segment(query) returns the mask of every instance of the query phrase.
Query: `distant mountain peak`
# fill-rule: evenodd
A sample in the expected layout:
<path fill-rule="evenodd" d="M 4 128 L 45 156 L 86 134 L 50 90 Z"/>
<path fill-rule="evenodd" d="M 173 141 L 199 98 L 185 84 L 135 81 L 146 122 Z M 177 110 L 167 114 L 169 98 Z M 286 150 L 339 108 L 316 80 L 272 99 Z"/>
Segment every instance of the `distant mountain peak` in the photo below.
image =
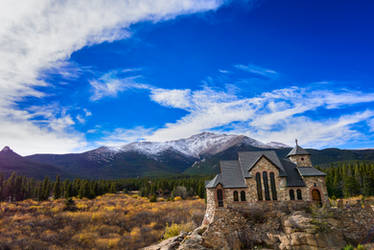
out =
<path fill-rule="evenodd" d="M 9 146 L 5 146 L 1 151 L 2 152 L 13 152 L 13 151 Z"/>
<path fill-rule="evenodd" d="M 0 152 L 0 159 L 21 159 L 22 157 L 22 156 L 13 151 L 9 146 L 5 146 Z"/>

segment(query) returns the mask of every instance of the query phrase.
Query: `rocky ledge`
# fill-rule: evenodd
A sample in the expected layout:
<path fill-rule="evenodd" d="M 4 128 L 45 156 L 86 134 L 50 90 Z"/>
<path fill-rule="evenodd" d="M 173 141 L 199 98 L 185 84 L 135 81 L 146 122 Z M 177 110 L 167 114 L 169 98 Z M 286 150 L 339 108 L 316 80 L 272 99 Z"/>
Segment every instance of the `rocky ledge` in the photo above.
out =
<path fill-rule="evenodd" d="M 373 205 L 359 201 L 355 204 L 343 207 L 329 208 L 317 208 L 306 203 L 292 204 L 280 204 L 276 207 L 254 205 L 239 209 L 222 209 L 216 210 L 213 221 L 208 225 L 202 226 L 189 233 L 185 233 L 144 249 L 150 250 L 195 249 L 278 249 L 282 250 L 335 249 L 341 249 L 348 244 L 356 245 L 360 243 L 368 249 L 374 249 L 374 216 Z"/>

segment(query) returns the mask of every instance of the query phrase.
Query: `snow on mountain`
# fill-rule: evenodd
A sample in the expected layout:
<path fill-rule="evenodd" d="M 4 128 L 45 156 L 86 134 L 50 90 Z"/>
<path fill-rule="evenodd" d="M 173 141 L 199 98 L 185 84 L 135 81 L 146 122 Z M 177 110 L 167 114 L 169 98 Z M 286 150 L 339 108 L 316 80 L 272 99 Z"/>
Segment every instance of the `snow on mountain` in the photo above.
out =
<path fill-rule="evenodd" d="M 103 146 L 96 149 L 86 152 L 87 154 L 88 159 L 99 162 L 109 162 L 114 159 L 115 155 L 121 150 L 119 148 Z"/>
<path fill-rule="evenodd" d="M 268 143 L 265 145 L 271 148 L 277 148 L 275 149 L 284 148 L 290 148 L 291 146 L 278 142 L 274 142 L 274 141 Z"/>
<path fill-rule="evenodd" d="M 202 155 L 207 154 L 215 154 L 224 150 L 230 147 L 241 143 L 249 145 L 256 147 L 265 148 L 270 148 L 273 146 L 264 144 L 258 141 L 248 137 L 241 135 L 237 135 L 217 134 L 208 132 L 204 132 L 199 134 L 191 136 L 192 137 L 177 140 L 162 142 L 137 142 L 131 143 L 121 147 L 121 151 L 125 152 L 128 151 L 135 151 L 147 154 L 153 156 L 159 154 L 168 150 L 171 151 L 176 151 L 182 154 L 193 157 L 198 158 Z"/>

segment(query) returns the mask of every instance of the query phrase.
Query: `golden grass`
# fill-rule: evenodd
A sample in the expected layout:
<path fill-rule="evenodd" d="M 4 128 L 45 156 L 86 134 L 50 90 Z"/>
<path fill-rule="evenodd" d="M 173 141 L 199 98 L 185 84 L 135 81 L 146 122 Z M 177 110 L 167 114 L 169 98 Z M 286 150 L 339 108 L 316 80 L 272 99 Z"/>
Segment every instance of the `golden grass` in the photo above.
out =
<path fill-rule="evenodd" d="M 162 239 L 164 234 L 166 225 L 173 225 L 174 229 L 186 230 L 198 226 L 203 218 L 205 210 L 205 205 L 202 199 L 151 202 L 146 198 L 137 195 L 112 194 L 100 196 L 93 200 L 83 199 L 73 199 L 78 211 L 64 211 L 65 203 L 63 199 L 52 201 L 37 202 L 32 200 L 27 200 L 15 203 L 0 202 L 0 249 L 108 249 L 137 249 L 154 243 Z"/>

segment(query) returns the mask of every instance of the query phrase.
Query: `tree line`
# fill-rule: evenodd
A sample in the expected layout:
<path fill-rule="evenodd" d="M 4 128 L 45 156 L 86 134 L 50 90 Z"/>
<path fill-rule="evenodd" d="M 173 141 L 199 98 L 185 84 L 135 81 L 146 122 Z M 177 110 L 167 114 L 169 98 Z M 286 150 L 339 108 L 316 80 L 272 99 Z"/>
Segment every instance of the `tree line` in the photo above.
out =
<path fill-rule="evenodd" d="M 189 196 L 194 196 L 205 197 L 205 180 L 212 178 L 210 177 L 196 177 L 180 176 L 165 178 L 135 178 L 112 180 L 90 180 L 77 178 L 72 180 L 66 179 L 62 181 L 58 175 L 55 180 L 50 180 L 47 176 L 42 180 L 36 180 L 30 177 L 20 176 L 13 172 L 8 179 L 0 174 L 0 201 L 18 201 L 26 199 L 33 199 L 41 201 L 49 199 L 68 198 L 74 197 L 81 198 L 87 198 L 91 199 L 106 193 L 115 193 L 119 191 L 127 192 L 132 191 L 139 191 L 140 196 L 153 197 L 157 196 L 170 197 L 181 196 L 183 199 Z"/>
<path fill-rule="evenodd" d="M 341 162 L 330 164 L 328 168 L 319 169 L 327 174 L 326 179 L 326 184 L 329 196 L 333 198 L 346 198 L 358 195 L 370 196 L 374 196 L 374 163 L 366 161 L 352 161 L 348 162 Z"/>
<path fill-rule="evenodd" d="M 172 198 L 178 196 L 184 199 L 193 196 L 198 196 L 205 199 L 205 181 L 210 180 L 213 176 L 175 176 L 159 178 L 153 177 L 132 178 L 113 180 L 95 180 L 81 179 L 77 178 L 72 180 L 66 179 L 62 181 L 58 175 L 55 180 L 51 180 L 47 177 L 42 180 L 38 180 L 13 173 L 9 178 L 5 178 L 0 173 L 0 201 L 18 201 L 26 199 L 45 200 L 52 198 L 56 199 L 61 198 L 69 198 L 74 197 L 91 199 L 103 194 L 108 193 L 138 191 L 141 196 L 152 198 L 159 197 Z M 328 167 L 323 168 L 317 167 L 327 174 L 326 179 L 326 183 L 329 197 L 336 198 L 345 198 L 355 196 L 361 194 L 365 196 L 374 196 L 374 163 L 365 161 L 352 161 L 348 162 L 343 162 L 333 163 Z"/>

